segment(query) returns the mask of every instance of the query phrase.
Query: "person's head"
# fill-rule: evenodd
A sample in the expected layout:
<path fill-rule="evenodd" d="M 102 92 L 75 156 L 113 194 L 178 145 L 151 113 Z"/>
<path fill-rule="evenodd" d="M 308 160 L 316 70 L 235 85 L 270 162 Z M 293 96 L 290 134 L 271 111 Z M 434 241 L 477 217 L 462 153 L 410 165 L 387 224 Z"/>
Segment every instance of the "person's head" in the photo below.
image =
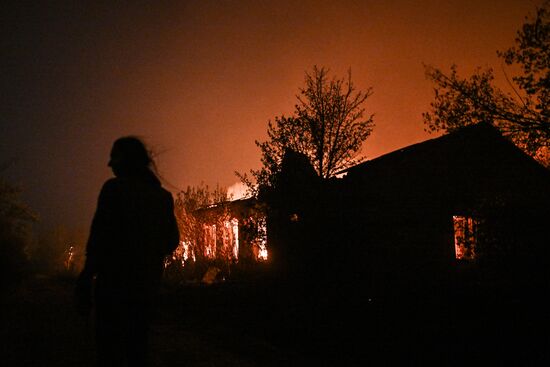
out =
<path fill-rule="evenodd" d="M 129 136 L 117 139 L 114 143 L 111 151 L 110 160 L 108 164 L 111 168 L 116 176 L 135 174 L 149 170 L 150 170 L 153 161 L 144 143 L 136 137 Z"/>

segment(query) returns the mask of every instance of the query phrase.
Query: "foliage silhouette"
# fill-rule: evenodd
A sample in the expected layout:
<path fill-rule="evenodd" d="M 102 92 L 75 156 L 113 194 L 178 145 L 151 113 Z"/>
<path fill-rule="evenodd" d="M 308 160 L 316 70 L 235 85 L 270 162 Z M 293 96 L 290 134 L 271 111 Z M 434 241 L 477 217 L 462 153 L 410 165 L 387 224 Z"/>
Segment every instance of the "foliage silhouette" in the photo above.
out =
<path fill-rule="evenodd" d="M 11 284 L 21 279 L 28 264 L 27 250 L 31 239 L 31 229 L 30 225 L 37 220 L 38 216 L 20 199 L 21 189 L 11 184 L 0 178 L 0 257 L 1 285 Z"/>
<path fill-rule="evenodd" d="M 426 75 L 435 85 L 435 98 L 429 111 L 422 115 L 428 132 L 433 132 L 441 130 L 451 132 L 463 126 L 483 121 L 493 123 L 507 137 L 526 152 L 545 165 L 550 166 L 550 51 L 550 2 L 546 1 L 541 7 L 537 8 L 534 18 L 527 17 L 521 29 L 517 33 L 514 46 L 504 51 L 497 51 L 498 56 L 513 70 L 520 70 L 511 79 L 506 76 L 512 91 L 506 93 L 494 85 L 494 72 L 492 68 L 478 68 L 470 78 L 459 77 L 457 65 L 453 65 L 448 74 L 432 66 L 425 66 Z"/>

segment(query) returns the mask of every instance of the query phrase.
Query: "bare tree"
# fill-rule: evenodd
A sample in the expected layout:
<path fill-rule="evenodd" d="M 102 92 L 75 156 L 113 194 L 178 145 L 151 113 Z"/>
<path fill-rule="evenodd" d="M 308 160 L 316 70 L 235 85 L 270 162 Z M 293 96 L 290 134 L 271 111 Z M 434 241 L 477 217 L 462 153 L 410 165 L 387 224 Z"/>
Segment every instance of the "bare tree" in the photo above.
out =
<path fill-rule="evenodd" d="M 288 117 L 284 116 L 275 117 L 274 122 L 269 121 L 267 130 L 268 140 L 261 142 L 256 140 L 256 144 L 261 150 L 263 167 L 259 170 L 251 172 L 258 184 L 270 186 L 275 175 L 279 171 L 284 152 L 289 149 L 305 154 L 309 159 L 320 177 L 327 178 L 334 176 L 337 172 L 356 164 L 362 160 L 358 157 L 362 144 L 370 134 L 374 125 L 372 115 L 365 116 L 364 102 L 372 93 L 371 87 L 364 91 L 357 91 L 351 77 L 351 70 L 344 79 L 329 78 L 329 70 L 325 68 L 319 68 L 315 66 L 310 74 L 306 72 L 305 79 L 305 87 L 300 89 L 293 115 Z"/>

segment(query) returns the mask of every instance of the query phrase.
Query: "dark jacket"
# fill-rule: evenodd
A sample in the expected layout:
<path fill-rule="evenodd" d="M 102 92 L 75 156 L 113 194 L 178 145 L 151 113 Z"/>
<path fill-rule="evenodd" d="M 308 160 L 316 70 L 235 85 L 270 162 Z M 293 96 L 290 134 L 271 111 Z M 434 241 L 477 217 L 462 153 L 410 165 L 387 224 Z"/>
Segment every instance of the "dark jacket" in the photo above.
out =
<path fill-rule="evenodd" d="M 87 257 L 85 267 L 81 276 L 82 280 L 91 279 L 95 274 L 98 283 L 104 287 L 123 290 L 130 293 L 150 293 L 157 286 L 162 274 L 164 257 L 174 251 L 179 241 L 179 234 L 174 212 L 173 198 L 169 192 L 162 188 L 157 178 L 151 172 L 147 171 L 137 175 L 132 175 L 110 179 L 104 185 L 99 196 L 97 208 L 92 224 L 87 247 Z"/>

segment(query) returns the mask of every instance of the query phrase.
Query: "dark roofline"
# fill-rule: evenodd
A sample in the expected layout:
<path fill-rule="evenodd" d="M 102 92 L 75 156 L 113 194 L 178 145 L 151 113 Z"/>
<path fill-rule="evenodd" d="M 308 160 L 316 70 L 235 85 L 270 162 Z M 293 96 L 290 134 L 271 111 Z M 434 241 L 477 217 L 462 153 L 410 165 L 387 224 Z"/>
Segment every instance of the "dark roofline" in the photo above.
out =
<path fill-rule="evenodd" d="M 255 197 L 247 197 L 249 198 L 244 198 L 233 200 L 228 200 L 211 204 L 205 207 L 200 207 L 196 209 L 195 208 L 195 212 L 200 212 L 204 211 L 213 210 L 239 204 L 241 203 L 244 204 L 248 204 L 252 203 L 257 200 Z"/>
<path fill-rule="evenodd" d="M 374 164 L 378 164 L 384 161 L 393 159 L 403 155 L 412 153 L 446 141 L 455 139 L 474 134 L 478 134 L 478 131 L 482 131 L 487 134 L 491 134 L 508 143 L 527 157 L 528 157 L 543 168 L 545 168 L 529 156 L 522 151 L 510 141 L 503 137 L 499 130 L 491 124 L 486 122 L 480 122 L 480 123 L 469 125 L 435 138 L 430 139 L 401 148 L 372 159 L 338 172 L 337 175 L 358 171 L 366 168 Z"/>

